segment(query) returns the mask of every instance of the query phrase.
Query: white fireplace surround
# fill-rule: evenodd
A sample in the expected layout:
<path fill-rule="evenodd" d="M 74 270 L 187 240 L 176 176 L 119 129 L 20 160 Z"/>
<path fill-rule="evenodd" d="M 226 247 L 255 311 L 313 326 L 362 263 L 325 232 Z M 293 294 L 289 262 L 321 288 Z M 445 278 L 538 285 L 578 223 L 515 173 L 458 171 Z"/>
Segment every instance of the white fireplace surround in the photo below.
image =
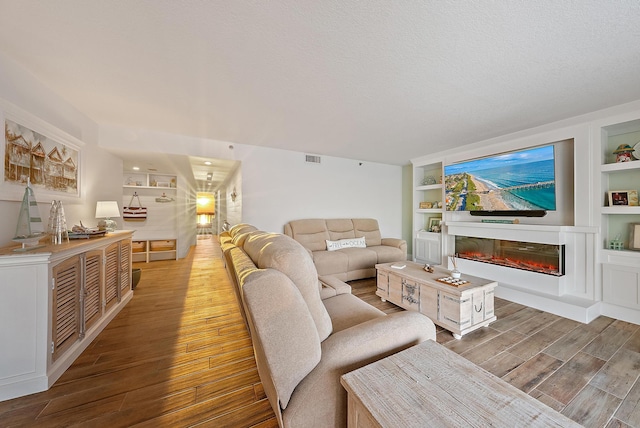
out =
<path fill-rule="evenodd" d="M 446 254 L 452 254 L 455 247 L 455 236 L 460 236 L 561 245 L 565 245 L 565 275 L 559 277 L 464 259 L 458 259 L 458 268 L 464 273 L 492 279 L 498 282 L 496 296 L 520 303 L 581 322 L 589 322 L 599 315 L 599 303 L 601 296 L 596 296 L 595 277 L 596 273 L 589 260 L 593 260 L 597 245 L 596 238 L 599 229 L 592 227 L 558 226 L 548 225 L 512 224 L 471 222 L 457 222 L 447 221 L 445 225 L 447 238 L 445 242 Z"/>

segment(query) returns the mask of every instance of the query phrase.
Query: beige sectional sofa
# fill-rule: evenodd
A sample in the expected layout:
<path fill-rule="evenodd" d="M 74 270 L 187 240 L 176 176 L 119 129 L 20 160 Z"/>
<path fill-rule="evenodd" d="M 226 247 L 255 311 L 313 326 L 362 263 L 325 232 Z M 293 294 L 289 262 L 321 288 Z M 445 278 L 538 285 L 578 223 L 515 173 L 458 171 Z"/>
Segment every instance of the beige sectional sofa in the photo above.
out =
<path fill-rule="evenodd" d="M 291 221 L 284 226 L 284 233 L 303 245 L 310 254 L 320 277 L 333 276 L 343 281 L 374 277 L 376 275 L 375 264 L 380 263 L 403 261 L 407 259 L 407 245 L 405 240 L 394 238 L 382 238 L 377 219 L 307 219 Z M 341 248 L 333 250 L 333 248 L 339 247 L 341 242 L 348 243 Z M 364 237 L 364 246 L 356 239 Z"/>
<path fill-rule="evenodd" d="M 347 395 L 340 383 L 341 375 L 426 340 L 435 340 L 435 326 L 429 318 L 417 312 L 409 311 L 387 315 L 352 295 L 349 286 L 333 277 L 327 284 L 319 281 L 317 270 L 309 254 L 301 244 L 286 235 L 263 232 L 250 225 L 238 225 L 220 236 L 227 269 L 237 291 L 251 335 L 259 373 L 264 389 L 281 427 L 345 427 L 347 419 Z"/>

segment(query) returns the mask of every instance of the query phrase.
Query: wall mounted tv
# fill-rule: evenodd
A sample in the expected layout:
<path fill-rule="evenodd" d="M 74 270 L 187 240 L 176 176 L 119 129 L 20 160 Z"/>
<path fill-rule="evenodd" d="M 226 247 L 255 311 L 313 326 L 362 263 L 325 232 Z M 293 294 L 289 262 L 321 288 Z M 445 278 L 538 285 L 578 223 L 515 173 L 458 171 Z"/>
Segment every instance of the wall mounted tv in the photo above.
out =
<path fill-rule="evenodd" d="M 544 216 L 547 210 L 552 211 L 556 210 L 555 173 L 554 145 L 547 145 L 499 154 L 448 165 L 444 167 L 445 177 L 446 211 L 467 211 L 472 215 L 489 215 Z"/>

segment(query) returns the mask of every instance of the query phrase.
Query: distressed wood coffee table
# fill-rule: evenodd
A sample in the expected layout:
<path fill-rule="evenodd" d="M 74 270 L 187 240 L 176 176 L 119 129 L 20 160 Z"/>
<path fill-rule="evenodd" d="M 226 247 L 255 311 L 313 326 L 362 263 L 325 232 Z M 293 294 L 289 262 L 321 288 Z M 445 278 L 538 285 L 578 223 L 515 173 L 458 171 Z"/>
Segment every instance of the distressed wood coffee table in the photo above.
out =
<path fill-rule="evenodd" d="M 451 283 L 444 283 L 438 280 L 449 277 L 449 271 L 437 266 L 433 268 L 433 273 L 427 272 L 423 269 L 424 265 L 408 261 L 401 263 L 402 269 L 395 268 L 399 263 L 377 264 L 377 288 L 376 293 L 383 301 L 387 300 L 405 309 L 418 311 L 428 316 L 436 324 L 450 331 L 456 339 L 460 339 L 463 335 L 480 328 L 487 326 L 496 319 L 494 311 L 494 291 L 497 285 L 495 281 L 463 274 L 459 280 L 465 282 L 461 284 Z"/>
<path fill-rule="evenodd" d="M 511 428 L 515 426 L 528 427 L 581 427 L 577 423 L 437 343 L 430 340 L 341 376 L 341 382 L 348 394 L 348 428 L 385 427 L 500 427 Z"/>

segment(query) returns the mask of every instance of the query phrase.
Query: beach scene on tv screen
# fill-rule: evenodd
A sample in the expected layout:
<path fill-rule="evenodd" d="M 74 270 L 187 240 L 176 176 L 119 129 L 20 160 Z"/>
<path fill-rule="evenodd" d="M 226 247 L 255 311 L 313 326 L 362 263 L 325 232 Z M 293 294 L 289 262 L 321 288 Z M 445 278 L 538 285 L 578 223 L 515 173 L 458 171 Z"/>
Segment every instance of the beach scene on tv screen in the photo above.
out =
<path fill-rule="evenodd" d="M 470 211 L 539 210 L 556 210 L 554 145 L 546 146 L 517 151 L 445 166 L 445 182 L 446 206 L 448 211 Z"/>

